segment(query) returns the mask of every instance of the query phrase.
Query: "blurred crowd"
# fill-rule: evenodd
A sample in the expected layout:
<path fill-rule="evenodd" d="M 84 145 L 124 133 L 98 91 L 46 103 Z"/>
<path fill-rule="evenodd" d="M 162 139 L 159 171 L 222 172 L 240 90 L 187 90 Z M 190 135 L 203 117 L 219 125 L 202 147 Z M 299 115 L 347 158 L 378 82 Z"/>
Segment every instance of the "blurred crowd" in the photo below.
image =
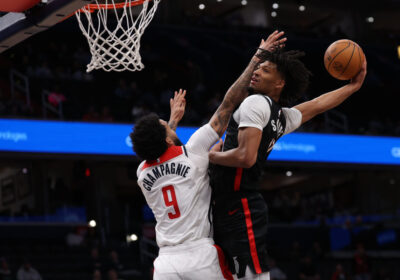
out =
<path fill-rule="evenodd" d="M 149 28 L 148 35 L 143 39 L 141 52 L 146 68 L 140 72 L 105 73 L 101 71 L 86 72 L 86 66 L 91 57 L 83 37 L 70 30 L 76 28 L 72 22 L 63 29 L 43 33 L 15 47 L 0 55 L 0 117 L 44 118 L 42 92 L 48 92 L 44 99 L 60 114 L 48 111 L 45 117 L 51 119 L 78 120 L 98 122 L 132 122 L 148 112 L 155 111 L 163 118 L 168 118 L 169 110 L 169 100 L 173 95 L 173 91 L 182 88 L 188 89 L 186 113 L 181 125 L 191 125 L 196 126 L 206 122 L 222 100 L 224 93 L 240 74 L 257 47 L 259 38 L 265 35 L 269 31 L 256 29 L 251 32 L 216 31 L 193 29 L 188 27 L 174 28 L 159 26 Z M 383 99 L 387 97 L 397 98 L 396 84 L 388 81 L 400 67 L 398 63 L 391 62 L 387 54 L 369 51 L 367 44 L 365 51 L 369 59 L 369 72 L 362 94 L 357 94 L 339 108 L 349 123 L 347 131 L 328 126 L 323 115 L 302 127 L 302 131 L 353 133 L 359 134 L 400 136 L 400 118 L 390 108 L 394 107 Z M 328 39 L 322 40 L 317 44 L 307 34 L 288 34 L 293 43 L 288 43 L 288 48 L 298 48 L 300 44 L 307 54 L 304 61 L 314 74 L 308 94 L 303 100 L 310 99 L 341 84 L 322 71 L 321 56 Z M 10 69 L 14 69 L 28 77 L 30 86 L 30 105 L 26 104 L 26 94 L 17 89 L 11 97 L 11 85 L 8 77 Z M 372 112 L 359 105 L 374 106 Z M 376 96 L 376 92 L 381 92 L 381 96 Z M 23 83 L 17 79 L 15 83 Z M 42 44 L 45 37 L 46 44 Z"/>
<path fill-rule="evenodd" d="M 131 248 L 124 242 L 109 239 L 108 244 L 102 244 L 101 239 L 95 228 L 82 226 L 70 227 L 70 231 L 65 237 L 65 241 L 60 234 L 52 235 L 51 240 L 41 239 L 28 239 L 20 241 L 21 247 L 8 245 L 7 248 L 4 243 L 0 250 L 0 280 L 32 280 L 55 279 L 106 280 L 122 280 L 143 279 L 136 256 L 137 252 Z M 50 234 L 43 232 L 43 237 Z"/>

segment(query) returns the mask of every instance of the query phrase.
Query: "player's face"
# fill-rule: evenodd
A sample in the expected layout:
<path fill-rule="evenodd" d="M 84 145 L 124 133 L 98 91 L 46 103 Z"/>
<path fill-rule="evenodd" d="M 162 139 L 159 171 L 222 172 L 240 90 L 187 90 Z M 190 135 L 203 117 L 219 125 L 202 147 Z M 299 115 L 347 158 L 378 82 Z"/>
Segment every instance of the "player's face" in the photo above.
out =
<path fill-rule="evenodd" d="M 182 143 L 177 136 L 176 132 L 170 128 L 167 122 L 161 119 L 160 118 L 160 123 L 164 126 L 166 130 L 167 141 L 167 143 L 169 138 L 173 144 L 177 146 L 183 145 L 182 144 Z"/>
<path fill-rule="evenodd" d="M 252 88 L 255 92 L 259 92 L 264 94 L 273 93 L 277 91 L 282 89 L 284 82 L 281 77 L 280 73 L 277 70 L 276 64 L 269 61 L 264 61 L 266 62 L 261 63 L 254 72 L 250 84 L 250 88 Z"/>

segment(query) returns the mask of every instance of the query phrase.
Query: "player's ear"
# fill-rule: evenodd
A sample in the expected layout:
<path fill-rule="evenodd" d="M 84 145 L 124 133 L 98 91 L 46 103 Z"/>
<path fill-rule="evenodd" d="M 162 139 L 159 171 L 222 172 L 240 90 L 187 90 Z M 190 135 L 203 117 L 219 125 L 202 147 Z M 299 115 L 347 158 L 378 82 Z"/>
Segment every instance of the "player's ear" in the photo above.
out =
<path fill-rule="evenodd" d="M 286 80 L 280 79 L 276 81 L 276 87 L 280 89 L 284 89 L 283 88 L 285 85 L 285 81 Z"/>
<path fill-rule="evenodd" d="M 167 142 L 168 147 L 173 146 L 174 145 L 174 141 L 168 136 L 167 136 L 165 141 Z"/>

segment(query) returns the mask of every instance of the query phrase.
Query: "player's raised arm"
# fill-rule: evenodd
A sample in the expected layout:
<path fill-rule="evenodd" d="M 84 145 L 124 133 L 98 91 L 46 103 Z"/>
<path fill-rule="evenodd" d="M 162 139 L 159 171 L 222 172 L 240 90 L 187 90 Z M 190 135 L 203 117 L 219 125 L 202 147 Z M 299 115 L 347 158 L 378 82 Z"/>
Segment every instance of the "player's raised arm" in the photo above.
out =
<path fill-rule="evenodd" d="M 180 89 L 179 91 L 175 91 L 174 96 L 175 97 L 170 99 L 170 109 L 171 109 L 169 122 L 168 123 L 171 129 L 176 130 L 178 124 L 184 115 L 186 103 L 185 94 L 186 96 L 186 90 L 184 90 Z"/>
<path fill-rule="evenodd" d="M 228 90 L 224 97 L 222 102 L 212 117 L 209 122 L 213 129 L 217 132 L 219 136 L 222 136 L 227 127 L 230 117 L 233 111 L 244 99 L 248 94 L 248 87 L 250 83 L 251 77 L 260 60 L 257 56 L 260 52 L 264 51 L 268 51 L 272 52 L 279 48 L 283 47 L 285 42 L 287 39 L 281 37 L 285 34 L 282 32 L 274 31 L 266 40 L 262 40 L 259 49 L 256 53 L 252 58 L 249 64 L 242 74 Z"/>
<path fill-rule="evenodd" d="M 299 110 L 302 114 L 302 124 L 306 122 L 311 119 L 317 115 L 325 112 L 338 106 L 354 93 L 360 89 L 364 81 L 367 71 L 367 64 L 365 60 L 363 65 L 359 73 L 352 79 L 350 83 L 340 88 L 322 95 L 309 101 L 300 104 L 294 107 Z"/>

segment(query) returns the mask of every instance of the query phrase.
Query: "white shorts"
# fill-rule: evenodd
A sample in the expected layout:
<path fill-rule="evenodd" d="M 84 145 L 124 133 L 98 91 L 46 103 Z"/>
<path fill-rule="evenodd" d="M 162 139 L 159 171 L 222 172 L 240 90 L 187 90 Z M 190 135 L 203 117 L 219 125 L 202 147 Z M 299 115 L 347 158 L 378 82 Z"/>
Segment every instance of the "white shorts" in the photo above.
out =
<path fill-rule="evenodd" d="M 173 280 L 180 279 L 201 280 L 208 279 L 212 280 L 223 279 L 233 279 L 226 264 L 222 250 L 215 246 L 213 240 L 208 238 L 207 238 L 174 246 L 168 246 L 160 248 L 159 256 L 154 260 L 154 280 Z"/>

